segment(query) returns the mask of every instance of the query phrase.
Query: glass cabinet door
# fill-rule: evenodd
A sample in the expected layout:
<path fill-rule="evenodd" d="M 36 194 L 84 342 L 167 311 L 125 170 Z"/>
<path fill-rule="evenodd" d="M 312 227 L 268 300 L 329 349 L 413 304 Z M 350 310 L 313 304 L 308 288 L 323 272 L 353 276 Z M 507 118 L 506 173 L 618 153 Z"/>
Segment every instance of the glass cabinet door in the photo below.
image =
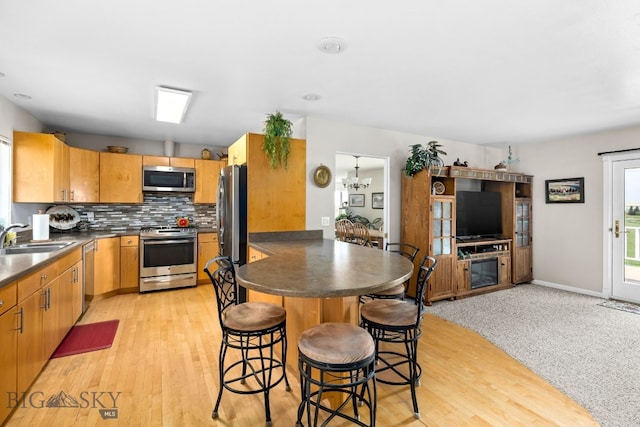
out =
<path fill-rule="evenodd" d="M 516 201 L 516 246 L 518 247 L 529 246 L 531 232 L 530 228 L 531 214 L 531 201 Z"/>
<path fill-rule="evenodd" d="M 441 199 L 437 198 L 432 201 L 433 221 L 433 229 L 432 252 L 433 255 L 451 255 L 453 246 L 452 242 L 453 238 L 453 199 Z"/>

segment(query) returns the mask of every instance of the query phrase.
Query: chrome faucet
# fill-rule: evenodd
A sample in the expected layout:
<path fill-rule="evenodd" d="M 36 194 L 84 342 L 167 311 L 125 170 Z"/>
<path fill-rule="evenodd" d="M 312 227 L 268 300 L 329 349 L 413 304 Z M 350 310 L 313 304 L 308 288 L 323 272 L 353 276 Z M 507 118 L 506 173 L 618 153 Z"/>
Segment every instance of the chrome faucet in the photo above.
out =
<path fill-rule="evenodd" d="M 5 239 L 6 235 L 11 229 L 18 228 L 25 228 L 29 226 L 24 224 L 19 223 L 9 224 L 6 228 L 2 229 L 0 226 L 1 231 L 0 232 L 0 249 L 4 248 L 5 244 Z"/>

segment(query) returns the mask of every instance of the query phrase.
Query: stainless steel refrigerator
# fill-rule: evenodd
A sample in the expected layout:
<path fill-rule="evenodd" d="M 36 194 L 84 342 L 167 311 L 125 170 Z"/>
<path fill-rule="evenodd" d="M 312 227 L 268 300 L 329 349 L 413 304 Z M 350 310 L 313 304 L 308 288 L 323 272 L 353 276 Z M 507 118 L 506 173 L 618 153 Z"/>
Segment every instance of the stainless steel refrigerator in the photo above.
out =
<path fill-rule="evenodd" d="M 245 165 L 233 165 L 222 168 L 219 179 L 216 206 L 217 228 L 220 255 L 226 255 L 231 257 L 234 263 L 238 266 L 245 265 L 247 258 L 247 169 Z M 239 287 L 238 294 L 239 303 L 246 301 L 246 292 L 243 287 Z"/>

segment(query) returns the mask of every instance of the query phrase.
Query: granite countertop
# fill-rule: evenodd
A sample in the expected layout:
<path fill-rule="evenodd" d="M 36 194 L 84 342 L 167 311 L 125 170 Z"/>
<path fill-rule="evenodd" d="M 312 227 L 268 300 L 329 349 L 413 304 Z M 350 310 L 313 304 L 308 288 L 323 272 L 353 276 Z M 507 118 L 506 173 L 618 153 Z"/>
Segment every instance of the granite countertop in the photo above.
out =
<path fill-rule="evenodd" d="M 99 239 L 140 234 L 138 229 L 118 229 L 110 231 L 87 231 L 55 232 L 49 233 L 50 241 L 71 241 L 75 243 L 58 251 L 46 253 L 22 254 L 0 255 L 0 288 L 1 288 L 33 272 L 62 257 L 78 247 L 92 240 Z M 205 233 L 216 232 L 216 227 L 204 227 L 196 229 L 198 233 Z M 18 244 L 28 243 L 28 241 L 19 241 Z"/>
<path fill-rule="evenodd" d="M 20 254 L 0 255 L 0 288 L 1 288 L 45 266 L 71 252 L 81 246 L 85 243 L 95 239 L 94 235 L 81 237 L 76 232 L 73 236 L 70 234 L 63 237 L 51 236 L 53 241 L 72 241 L 72 244 L 62 249 L 46 253 Z"/>
<path fill-rule="evenodd" d="M 338 297 L 362 295 L 381 291 L 401 283 L 411 277 L 414 265 L 407 259 L 395 253 L 327 239 L 277 240 L 262 240 L 258 241 L 250 236 L 250 245 L 269 254 L 267 258 L 237 268 L 237 282 L 246 288 L 264 293 L 292 297 Z"/>

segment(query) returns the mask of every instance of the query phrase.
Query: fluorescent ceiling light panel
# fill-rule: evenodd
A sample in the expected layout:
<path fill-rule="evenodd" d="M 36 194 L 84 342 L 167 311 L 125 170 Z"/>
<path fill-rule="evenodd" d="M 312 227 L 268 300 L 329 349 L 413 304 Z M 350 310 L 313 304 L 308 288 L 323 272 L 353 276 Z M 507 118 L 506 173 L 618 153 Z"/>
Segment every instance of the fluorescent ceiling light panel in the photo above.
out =
<path fill-rule="evenodd" d="M 191 92 L 163 87 L 157 86 L 156 89 L 156 109 L 155 120 L 172 123 L 181 123 L 183 120 L 192 95 Z"/>

